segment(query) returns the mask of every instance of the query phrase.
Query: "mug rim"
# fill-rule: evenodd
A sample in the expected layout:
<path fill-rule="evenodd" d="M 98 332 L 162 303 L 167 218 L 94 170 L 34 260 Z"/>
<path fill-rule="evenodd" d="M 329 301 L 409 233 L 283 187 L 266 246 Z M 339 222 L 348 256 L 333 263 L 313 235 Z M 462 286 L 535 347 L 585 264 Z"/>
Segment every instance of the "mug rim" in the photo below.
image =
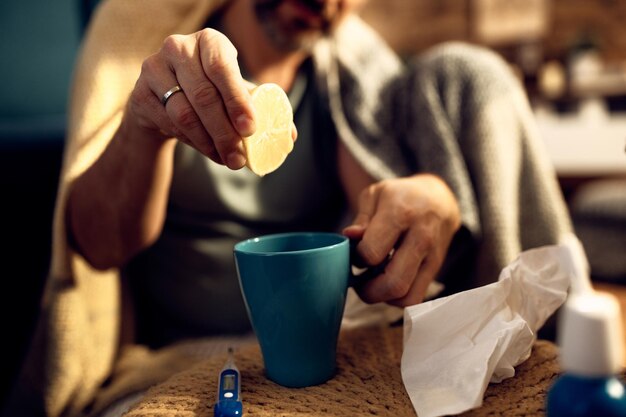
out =
<path fill-rule="evenodd" d="M 296 255 L 304 253 L 312 253 L 329 250 L 333 249 L 339 245 L 344 244 L 348 241 L 348 237 L 338 233 L 332 232 L 325 232 L 306 231 L 302 232 L 293 232 L 277 233 L 261 235 L 246 239 L 235 244 L 234 249 L 235 252 L 246 254 L 252 254 L 261 256 L 284 255 Z M 306 249 L 285 251 L 277 251 L 267 252 L 255 250 L 247 250 L 242 247 L 264 240 L 280 239 L 295 236 L 317 236 L 334 237 L 339 238 L 339 241 L 335 243 L 318 247 Z"/>

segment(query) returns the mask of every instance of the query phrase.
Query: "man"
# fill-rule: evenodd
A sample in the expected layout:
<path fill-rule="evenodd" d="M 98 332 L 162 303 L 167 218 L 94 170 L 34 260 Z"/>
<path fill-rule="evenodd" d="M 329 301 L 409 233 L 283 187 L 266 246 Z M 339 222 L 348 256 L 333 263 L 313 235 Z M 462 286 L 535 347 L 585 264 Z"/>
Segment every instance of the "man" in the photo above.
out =
<path fill-rule="evenodd" d="M 350 207 L 353 219 L 342 232 L 356 242 L 356 260 L 363 266 L 374 266 L 390 258 L 383 271 L 358 285 L 357 292 L 363 301 L 404 306 L 422 302 L 428 286 L 438 275 L 449 288 L 463 288 L 477 283 L 441 269 L 454 236 L 456 242 L 446 264 L 476 253 L 482 282 L 495 280 L 499 268 L 523 248 L 554 242 L 569 225 L 554 181 L 536 149 L 526 105 L 501 63 L 489 53 L 455 47 L 405 68 L 377 36 L 353 15 L 359 0 L 234 0 L 227 2 L 193 0 L 132 2 L 110 0 L 102 5 L 87 36 L 75 78 L 71 126 L 56 214 L 54 255 L 43 323 L 48 332 L 44 397 L 48 414 L 80 410 L 93 399 L 114 363 L 120 318 L 116 313 L 119 270 L 136 307 L 137 331 L 120 337 L 159 347 L 184 338 L 247 330 L 248 326 L 232 265 L 232 243 L 255 234 L 302 229 L 330 230 L 344 225 L 344 207 Z M 259 179 L 245 169 L 241 138 L 255 131 L 254 108 L 250 105 L 249 83 L 275 82 L 288 91 L 294 107 L 298 138 L 293 152 L 276 172 Z M 124 315 L 122 330 L 128 329 L 128 316 Z M 469 277 L 471 264 L 462 264 Z"/>
<path fill-rule="evenodd" d="M 250 104 L 249 85 L 241 76 L 240 61 L 247 78 L 258 83 L 273 82 L 290 92 L 297 88 L 299 74 L 310 87 L 314 82 L 312 71 L 303 70 L 317 40 L 328 35 L 355 6 L 354 1 L 259 1 L 237 0 L 228 4 L 208 23 L 221 30 L 204 29 L 189 35 L 169 35 L 160 50 L 146 59 L 121 123 L 103 155 L 73 184 L 68 202 L 69 228 L 78 251 L 97 269 L 122 267 L 161 237 L 161 241 L 137 262 L 131 262 L 131 283 L 139 292 L 154 291 L 145 302 L 154 314 L 167 302 L 172 327 L 178 332 L 191 320 L 199 322 L 185 336 L 246 328 L 247 321 L 232 267 L 232 246 L 237 241 L 265 231 L 260 224 L 276 223 L 273 230 L 311 228 L 300 206 L 293 213 L 280 212 L 282 218 L 298 217 L 298 221 L 277 221 L 269 206 L 260 208 L 260 213 L 232 215 L 212 207 L 220 194 L 208 196 L 206 203 L 200 195 L 216 177 L 236 178 L 225 170 L 211 165 L 204 181 L 197 179 L 202 175 L 177 166 L 176 162 L 198 153 L 234 171 L 245 166 L 241 137 L 254 133 L 254 110 Z M 333 129 L 305 139 L 309 142 L 327 141 L 329 146 L 338 147 L 336 168 L 332 157 L 324 166 L 312 166 L 312 170 L 337 172 L 333 175 L 311 179 L 314 185 L 307 184 L 306 158 L 292 168 L 289 164 L 267 178 L 254 179 L 248 171 L 235 176 L 251 189 L 257 188 L 274 199 L 285 198 L 284 208 L 295 198 L 306 199 L 317 182 L 320 190 L 315 199 L 342 199 L 340 189 L 333 190 L 333 177 L 337 177 L 357 214 L 355 222 L 344 230 L 348 236 L 358 241 L 357 250 L 365 265 L 379 265 L 393 249 L 395 254 L 383 273 L 359 287 L 360 296 L 369 303 L 384 301 L 401 306 L 419 303 L 442 263 L 449 244 L 461 221 L 455 198 L 443 181 L 433 175 L 421 175 L 375 183 L 340 142 L 335 144 Z M 188 280 L 196 280 L 192 294 L 183 294 L 183 271 L 190 271 L 188 256 L 173 261 L 173 244 L 217 261 L 196 264 L 196 271 L 188 272 Z M 191 214 L 179 195 L 185 173 L 195 177 L 195 206 Z M 321 228 L 336 227 L 341 212 L 335 200 L 320 209 L 335 213 L 316 213 L 318 218 L 328 217 Z M 212 242 L 228 240 L 222 251 L 192 247 L 183 243 L 193 238 Z M 196 314 L 181 311 L 190 300 L 201 295 L 205 307 Z M 248 223 L 245 233 L 223 232 L 224 223 Z M 302 178 L 292 191 L 285 181 L 277 182 L 281 175 Z M 328 118 L 319 111 L 302 123 L 316 125 Z M 184 93 L 171 95 L 164 106 L 160 98 L 175 85 Z M 148 340 L 159 345 L 170 341 L 153 334 Z M 305 87 L 302 106 L 316 91 Z M 203 325 L 204 317 L 215 317 L 215 326 Z M 157 331 L 164 332 L 162 307 Z M 183 227 L 194 227 L 193 233 L 180 232 Z M 230 195 L 248 195 L 237 190 L 229 190 Z M 231 211 L 242 212 L 241 201 Z M 302 138 L 295 147 L 308 147 Z M 298 189 L 306 189 L 305 195 L 296 197 Z M 223 277 L 202 278 L 212 273 Z M 227 320 L 229 328 L 217 326 Z M 277 184 L 274 189 L 265 189 L 271 183 Z"/>

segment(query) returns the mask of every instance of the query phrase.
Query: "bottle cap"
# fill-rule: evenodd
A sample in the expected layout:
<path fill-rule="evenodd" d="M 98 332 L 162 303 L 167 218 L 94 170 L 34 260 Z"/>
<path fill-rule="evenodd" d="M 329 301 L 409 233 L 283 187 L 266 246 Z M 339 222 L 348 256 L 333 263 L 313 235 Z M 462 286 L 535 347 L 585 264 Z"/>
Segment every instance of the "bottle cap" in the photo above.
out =
<path fill-rule="evenodd" d="M 579 294 L 571 294 L 562 310 L 558 330 L 558 339 L 560 347 L 560 365 L 564 372 L 590 377 L 603 376 L 618 373 L 622 368 L 621 364 L 623 352 L 623 332 L 620 307 L 615 297 L 609 294 L 592 291 Z"/>

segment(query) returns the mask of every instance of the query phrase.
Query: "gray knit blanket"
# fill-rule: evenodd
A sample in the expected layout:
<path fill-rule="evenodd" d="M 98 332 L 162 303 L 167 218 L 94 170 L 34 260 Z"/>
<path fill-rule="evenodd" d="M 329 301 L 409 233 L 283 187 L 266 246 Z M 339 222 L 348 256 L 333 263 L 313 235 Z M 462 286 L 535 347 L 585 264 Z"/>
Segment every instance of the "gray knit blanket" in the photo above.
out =
<path fill-rule="evenodd" d="M 562 234 L 571 230 L 569 215 L 522 85 L 502 58 L 486 48 L 459 43 L 447 43 L 403 62 L 384 45 L 377 36 L 355 22 L 350 22 L 326 48 L 325 54 L 318 51 L 317 61 L 327 83 L 330 106 L 340 137 L 365 168 L 376 178 L 407 175 L 418 172 L 434 173 L 443 178 L 455 193 L 462 211 L 463 227 L 452 246 L 450 256 L 454 259 L 456 249 L 471 247 L 472 258 L 476 259 L 472 272 L 468 270 L 463 289 L 496 281 L 500 271 L 523 250 L 558 242 Z"/>

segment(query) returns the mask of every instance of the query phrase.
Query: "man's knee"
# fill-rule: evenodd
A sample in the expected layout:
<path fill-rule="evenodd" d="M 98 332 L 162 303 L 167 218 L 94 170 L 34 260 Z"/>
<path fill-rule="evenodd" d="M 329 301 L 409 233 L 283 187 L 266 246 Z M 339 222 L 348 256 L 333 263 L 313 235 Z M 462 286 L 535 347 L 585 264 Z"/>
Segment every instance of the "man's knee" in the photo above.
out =
<path fill-rule="evenodd" d="M 465 91 L 469 89 L 482 93 L 487 92 L 498 94 L 522 87 L 520 82 L 515 76 L 510 66 L 499 54 L 485 47 L 456 41 L 443 43 L 435 46 L 417 56 L 408 64 L 413 71 L 434 78 L 440 86 L 449 86 L 455 83 Z"/>

